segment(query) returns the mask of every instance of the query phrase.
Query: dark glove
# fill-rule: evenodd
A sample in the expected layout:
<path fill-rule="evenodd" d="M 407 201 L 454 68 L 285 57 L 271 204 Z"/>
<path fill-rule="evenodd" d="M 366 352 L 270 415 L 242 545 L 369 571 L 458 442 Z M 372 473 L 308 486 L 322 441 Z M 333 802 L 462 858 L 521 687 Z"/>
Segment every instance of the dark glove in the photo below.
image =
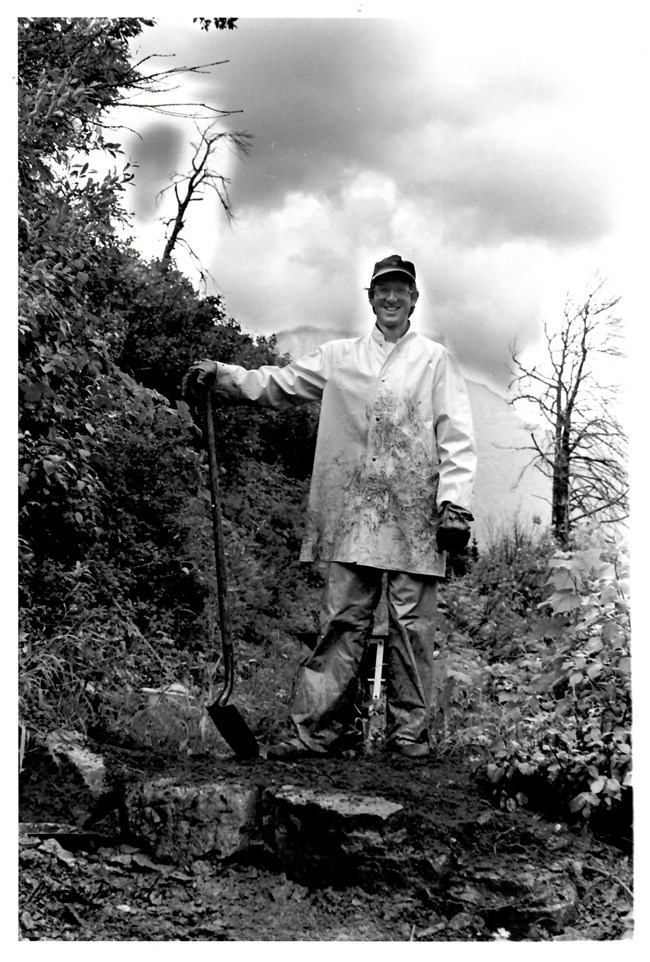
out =
<path fill-rule="evenodd" d="M 188 370 L 182 381 L 182 391 L 183 397 L 189 401 L 196 400 L 202 395 L 213 387 L 216 382 L 217 372 L 218 365 L 216 361 L 205 359 L 200 362 L 193 364 Z"/>
<path fill-rule="evenodd" d="M 475 519 L 469 510 L 445 501 L 442 506 L 437 533 L 437 543 L 439 551 L 446 551 L 452 554 L 457 554 L 463 551 L 469 542 L 471 533 L 470 522 Z"/>

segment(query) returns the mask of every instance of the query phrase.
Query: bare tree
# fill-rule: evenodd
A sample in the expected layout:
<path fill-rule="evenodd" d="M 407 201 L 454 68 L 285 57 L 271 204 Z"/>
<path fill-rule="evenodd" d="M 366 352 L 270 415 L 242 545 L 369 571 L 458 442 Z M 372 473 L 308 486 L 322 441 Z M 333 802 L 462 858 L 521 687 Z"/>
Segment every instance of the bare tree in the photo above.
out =
<path fill-rule="evenodd" d="M 194 202 L 203 201 L 206 191 L 211 190 L 215 192 L 229 220 L 233 217 L 228 189 L 229 179 L 215 170 L 211 164 L 220 145 L 228 144 L 241 154 L 248 153 L 251 136 L 242 132 L 215 131 L 211 126 L 203 130 L 197 128 L 199 136 L 198 142 L 193 144 L 194 152 L 191 162 L 191 171 L 184 173 L 174 173 L 170 184 L 163 188 L 161 194 L 173 189 L 176 202 L 176 214 L 164 221 L 165 227 L 170 228 L 162 257 L 162 262 L 169 262 L 175 247 L 179 241 L 195 256 L 189 244 L 179 237 L 184 227 L 189 205 Z"/>
<path fill-rule="evenodd" d="M 627 437 L 616 415 L 616 385 L 604 384 L 598 370 L 601 357 L 620 357 L 621 322 L 615 311 L 620 299 L 607 297 L 604 280 L 595 280 L 585 298 L 578 302 L 568 297 L 565 303 L 562 328 L 554 333 L 544 324 L 547 353 L 544 363 L 526 366 L 515 346 L 511 352 L 515 375 L 509 387 L 516 392 L 511 403 L 524 400 L 533 404 L 542 416 L 542 431 L 530 433 L 531 443 L 527 448 L 535 453 L 531 463 L 552 480 L 552 527 L 555 536 L 562 546 L 568 542 L 572 528 L 582 520 L 593 518 L 609 523 L 624 521 L 628 516 Z"/>

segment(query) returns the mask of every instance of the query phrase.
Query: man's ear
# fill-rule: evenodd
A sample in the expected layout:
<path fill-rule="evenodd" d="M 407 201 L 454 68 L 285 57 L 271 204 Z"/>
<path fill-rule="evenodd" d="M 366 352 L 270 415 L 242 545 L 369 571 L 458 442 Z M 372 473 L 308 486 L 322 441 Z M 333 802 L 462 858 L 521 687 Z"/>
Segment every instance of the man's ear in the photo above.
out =
<path fill-rule="evenodd" d="M 414 299 L 414 303 L 413 303 L 409 312 L 409 317 L 411 316 L 415 309 L 417 301 L 419 297 L 419 292 L 416 288 L 412 293 L 412 295 Z"/>

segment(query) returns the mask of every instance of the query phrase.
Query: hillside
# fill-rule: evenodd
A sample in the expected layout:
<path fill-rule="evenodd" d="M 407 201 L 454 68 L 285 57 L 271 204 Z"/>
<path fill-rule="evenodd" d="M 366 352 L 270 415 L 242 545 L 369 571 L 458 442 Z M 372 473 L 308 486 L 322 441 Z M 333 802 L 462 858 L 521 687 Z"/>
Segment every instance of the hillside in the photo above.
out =
<path fill-rule="evenodd" d="M 475 492 L 474 512 L 476 517 L 475 532 L 480 543 L 505 524 L 510 524 L 516 517 L 527 526 L 536 516 L 545 524 L 550 522 L 549 482 L 534 468 L 525 469 L 530 460 L 530 453 L 521 449 L 529 441 L 525 423 L 505 400 L 485 385 L 466 379 L 473 414 L 479 459 Z M 348 332 L 304 326 L 277 333 L 279 350 L 294 357 L 309 353 L 327 340 L 350 336 Z"/>

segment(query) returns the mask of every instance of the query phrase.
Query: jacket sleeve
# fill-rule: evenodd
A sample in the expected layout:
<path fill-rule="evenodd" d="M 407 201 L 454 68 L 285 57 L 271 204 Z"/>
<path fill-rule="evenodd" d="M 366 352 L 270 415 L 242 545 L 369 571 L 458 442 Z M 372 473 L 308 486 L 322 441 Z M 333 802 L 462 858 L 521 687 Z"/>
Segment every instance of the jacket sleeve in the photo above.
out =
<path fill-rule="evenodd" d="M 235 364 L 218 363 L 215 392 L 228 398 L 279 409 L 320 399 L 331 370 L 331 351 L 326 343 L 312 353 L 285 366 L 264 365 L 257 369 L 249 370 Z"/>
<path fill-rule="evenodd" d="M 438 504 L 448 501 L 463 508 L 471 508 L 477 460 L 471 411 L 466 385 L 454 358 L 445 349 L 438 362 L 434 378 L 433 395 L 433 407 L 435 414 L 435 431 L 439 468 Z"/>

